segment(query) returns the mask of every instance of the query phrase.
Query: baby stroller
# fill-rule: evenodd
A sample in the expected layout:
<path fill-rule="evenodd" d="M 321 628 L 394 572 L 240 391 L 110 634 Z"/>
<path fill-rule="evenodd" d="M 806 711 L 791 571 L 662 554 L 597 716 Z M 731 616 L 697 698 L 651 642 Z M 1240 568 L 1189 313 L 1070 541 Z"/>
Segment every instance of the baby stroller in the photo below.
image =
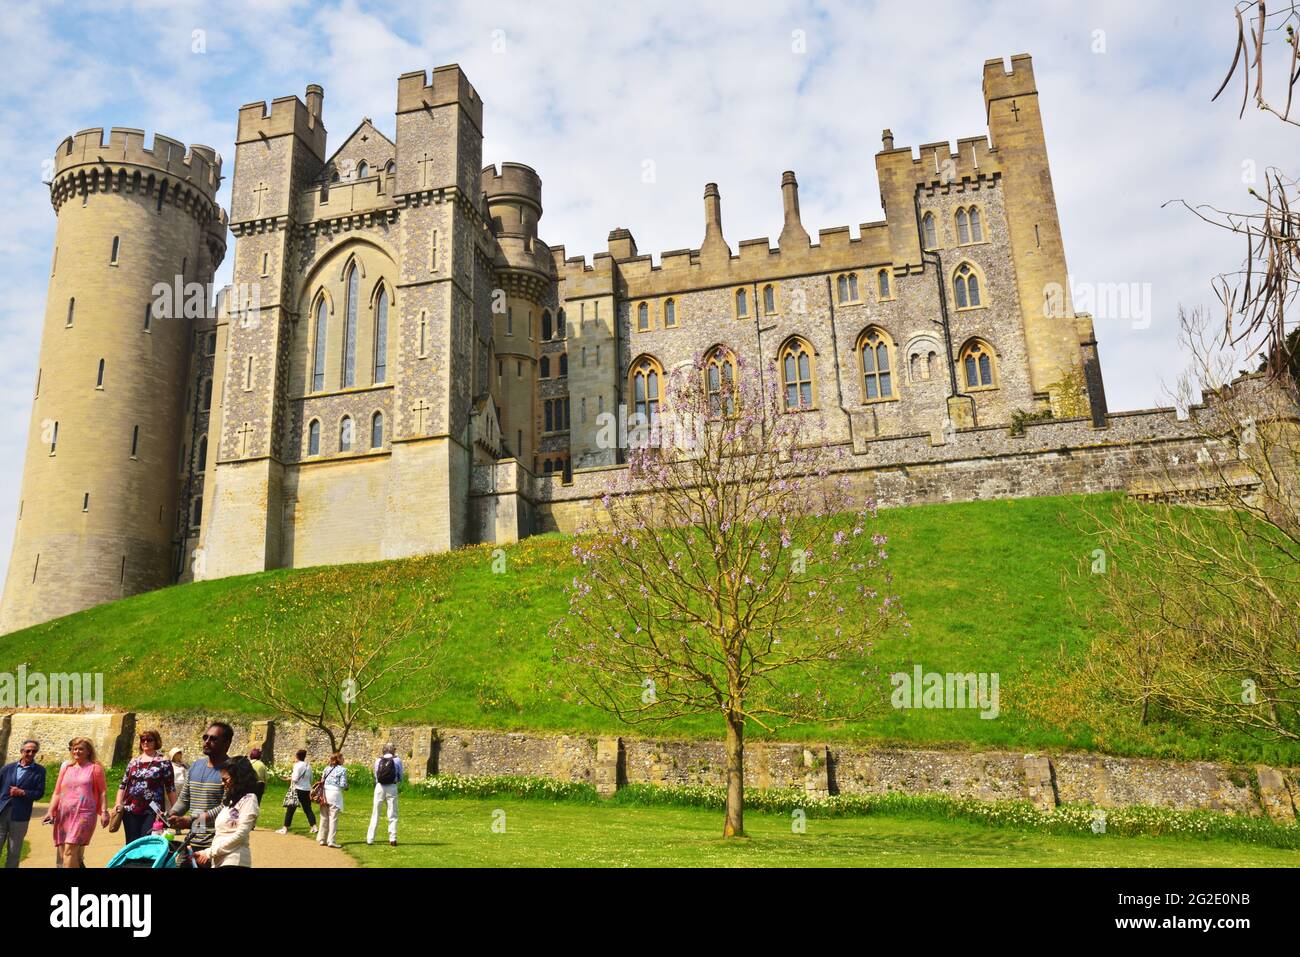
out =
<path fill-rule="evenodd" d="M 158 869 L 184 867 L 197 867 L 190 850 L 190 845 L 195 833 L 191 830 L 182 843 L 161 834 L 153 834 L 139 838 L 129 843 L 109 861 L 107 868 L 143 868 Z M 150 804 L 156 815 L 162 821 L 162 811 L 156 804 Z"/>

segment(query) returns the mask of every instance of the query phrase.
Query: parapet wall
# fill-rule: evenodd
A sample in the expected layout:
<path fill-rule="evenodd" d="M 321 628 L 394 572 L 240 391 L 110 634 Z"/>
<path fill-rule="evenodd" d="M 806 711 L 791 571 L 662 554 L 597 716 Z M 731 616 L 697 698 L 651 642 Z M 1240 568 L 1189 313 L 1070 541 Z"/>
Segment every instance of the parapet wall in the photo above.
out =
<path fill-rule="evenodd" d="M 103 128 L 86 129 L 62 141 L 55 153 L 55 179 L 66 170 L 88 164 L 108 168 L 124 164 L 154 170 L 190 184 L 201 191 L 209 201 L 214 201 L 221 177 L 221 157 L 210 147 L 196 144 L 187 149 L 185 144 L 155 132 L 151 149 L 145 147 L 145 132 L 136 128 L 111 128 L 107 144 L 103 140 Z"/>

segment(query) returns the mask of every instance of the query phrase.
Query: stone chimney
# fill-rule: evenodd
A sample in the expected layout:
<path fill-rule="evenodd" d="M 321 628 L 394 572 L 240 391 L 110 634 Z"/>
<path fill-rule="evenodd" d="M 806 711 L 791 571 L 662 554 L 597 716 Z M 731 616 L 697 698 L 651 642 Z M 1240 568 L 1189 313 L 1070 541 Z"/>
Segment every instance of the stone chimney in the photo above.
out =
<path fill-rule="evenodd" d="M 730 256 L 730 250 L 722 234 L 719 190 L 715 183 L 707 183 L 704 196 L 706 231 L 701 248 L 701 254 Z"/>
<path fill-rule="evenodd" d="M 889 151 L 894 149 L 894 138 L 891 129 L 884 129 L 882 132 L 882 147 L 883 151 Z"/>
<path fill-rule="evenodd" d="M 801 223 L 800 216 L 797 181 L 793 171 L 784 171 L 782 179 L 782 186 L 784 218 L 784 225 L 779 237 L 779 246 L 782 251 L 795 248 L 806 248 L 810 246 L 810 237 Z"/>
<path fill-rule="evenodd" d="M 307 86 L 305 100 L 307 109 L 310 115 L 318 121 L 321 117 L 324 92 L 322 86 L 315 84 L 311 84 Z"/>

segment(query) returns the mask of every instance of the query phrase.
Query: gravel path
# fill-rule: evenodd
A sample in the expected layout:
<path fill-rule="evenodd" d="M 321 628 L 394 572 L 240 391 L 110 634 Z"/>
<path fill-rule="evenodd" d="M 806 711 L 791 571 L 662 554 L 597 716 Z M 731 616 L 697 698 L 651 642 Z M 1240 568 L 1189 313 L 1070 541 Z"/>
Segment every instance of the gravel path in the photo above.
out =
<path fill-rule="evenodd" d="M 282 835 L 259 827 L 252 833 L 251 846 L 254 868 L 311 868 L 356 867 L 357 862 L 343 851 L 320 846 L 315 839 L 293 833 Z M 26 837 L 31 846 L 31 853 L 21 866 L 54 868 L 55 864 L 54 847 L 51 835 L 52 827 L 39 824 L 49 805 L 34 805 L 32 820 Z M 85 863 L 88 868 L 102 868 L 125 844 L 123 833 L 110 834 L 106 829 L 97 827 L 95 835 L 86 850 Z M 279 811 L 278 803 L 271 811 Z"/>

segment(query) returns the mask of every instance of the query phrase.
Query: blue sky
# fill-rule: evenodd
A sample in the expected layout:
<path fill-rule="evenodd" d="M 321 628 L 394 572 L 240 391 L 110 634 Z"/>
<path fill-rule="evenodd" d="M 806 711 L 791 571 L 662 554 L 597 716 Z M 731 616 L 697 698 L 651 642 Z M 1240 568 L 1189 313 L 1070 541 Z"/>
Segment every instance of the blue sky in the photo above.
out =
<path fill-rule="evenodd" d="M 780 233 L 780 176 L 786 168 L 798 173 L 803 222 L 809 231 L 882 219 L 873 157 L 888 126 L 900 147 L 986 133 L 980 86 L 983 60 L 1025 52 L 1033 55 L 1068 260 L 1074 283 L 1135 283 L 1150 291 L 1151 322 L 1098 318 L 1097 331 L 1112 410 L 1161 404 L 1183 364 L 1177 345 L 1178 308 L 1217 307 L 1209 279 L 1240 262 L 1239 244 L 1166 201 L 1180 199 L 1237 208 L 1247 205 L 1243 170 L 1284 162 L 1296 139 L 1288 127 L 1250 111 L 1238 121 L 1234 102 L 1209 102 L 1230 61 L 1235 37 L 1230 2 L 1068 3 L 740 3 L 370 3 L 353 0 L 200 3 L 178 0 L 86 3 L 8 2 L 0 22 L 0 183 L 0 409 L 0 562 L 8 559 L 28 427 L 55 221 L 43 179 L 57 142 L 84 127 L 126 126 L 212 146 L 230 160 L 238 107 L 323 84 L 331 151 L 366 115 L 391 136 L 398 74 L 458 61 L 485 101 L 484 162 L 518 161 L 532 165 L 544 179 L 542 238 L 574 255 L 603 251 L 611 228 L 629 227 L 643 253 L 698 245 L 703 235 L 702 186 L 719 183 L 728 242 Z"/>

